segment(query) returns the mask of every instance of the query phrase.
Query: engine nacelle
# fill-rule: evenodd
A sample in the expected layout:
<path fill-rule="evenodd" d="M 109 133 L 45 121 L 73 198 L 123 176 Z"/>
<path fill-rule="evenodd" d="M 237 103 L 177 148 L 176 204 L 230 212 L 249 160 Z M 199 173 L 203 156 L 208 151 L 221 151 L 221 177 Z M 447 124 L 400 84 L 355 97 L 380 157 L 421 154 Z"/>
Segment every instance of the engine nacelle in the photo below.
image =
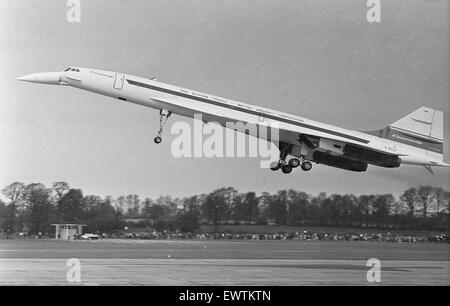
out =
<path fill-rule="evenodd" d="M 393 168 L 399 167 L 401 162 L 400 158 L 396 155 L 385 154 L 377 151 L 370 150 L 356 146 L 347 144 L 344 148 L 344 156 L 350 158 L 355 159 L 369 163 L 375 165 L 384 167 Z"/>
<path fill-rule="evenodd" d="M 362 172 L 367 171 L 368 163 L 354 160 L 346 158 L 342 156 L 337 156 L 317 151 L 316 150 L 313 154 L 313 160 L 318 163 L 334 167 L 352 171 L 358 172 Z"/>

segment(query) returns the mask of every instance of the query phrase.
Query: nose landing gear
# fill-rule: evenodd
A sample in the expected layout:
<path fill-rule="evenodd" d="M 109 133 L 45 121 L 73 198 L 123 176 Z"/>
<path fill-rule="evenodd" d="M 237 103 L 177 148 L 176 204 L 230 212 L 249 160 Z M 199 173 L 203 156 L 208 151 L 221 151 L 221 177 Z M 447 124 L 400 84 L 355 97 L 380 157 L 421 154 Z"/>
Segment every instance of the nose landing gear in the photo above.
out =
<path fill-rule="evenodd" d="M 161 143 L 162 141 L 162 137 L 161 137 L 163 130 L 164 126 L 166 123 L 171 114 L 171 112 L 166 109 L 162 109 L 160 112 L 160 123 L 157 136 L 154 138 L 154 142 L 157 144 Z"/>

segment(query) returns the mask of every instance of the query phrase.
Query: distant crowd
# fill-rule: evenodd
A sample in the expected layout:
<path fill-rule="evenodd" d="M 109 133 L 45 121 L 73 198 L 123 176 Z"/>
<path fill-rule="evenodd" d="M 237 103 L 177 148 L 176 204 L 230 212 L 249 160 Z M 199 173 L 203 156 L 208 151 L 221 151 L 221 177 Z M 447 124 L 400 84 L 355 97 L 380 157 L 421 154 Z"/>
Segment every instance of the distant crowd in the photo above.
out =
<path fill-rule="evenodd" d="M 361 233 L 334 233 L 310 232 L 306 231 L 302 232 L 278 233 L 227 233 L 227 232 L 211 234 L 212 233 L 204 233 L 176 232 L 164 231 L 160 232 L 154 231 L 153 232 L 131 233 L 124 233 L 104 236 L 107 238 L 145 239 L 156 240 L 290 240 L 313 241 L 360 241 L 383 242 L 408 242 L 412 243 L 417 242 L 450 242 L 450 235 L 445 233 L 441 233 L 433 235 L 429 234 L 422 234 L 418 235 L 382 233 L 375 234 Z"/>
<path fill-rule="evenodd" d="M 230 233 L 226 232 L 218 233 L 202 233 L 162 231 L 145 231 L 141 232 L 117 232 L 112 234 L 100 233 L 96 233 L 99 239 L 131 239 L 154 240 L 288 240 L 311 241 L 354 241 L 412 243 L 439 242 L 450 243 L 450 233 L 426 234 L 428 233 L 418 234 L 380 233 L 357 233 L 353 232 L 347 233 L 335 233 L 313 232 L 305 231 L 301 232 L 275 233 Z M 55 235 L 39 233 L 31 235 L 26 232 L 15 233 L 6 235 L 0 232 L 0 239 L 53 239 Z"/>

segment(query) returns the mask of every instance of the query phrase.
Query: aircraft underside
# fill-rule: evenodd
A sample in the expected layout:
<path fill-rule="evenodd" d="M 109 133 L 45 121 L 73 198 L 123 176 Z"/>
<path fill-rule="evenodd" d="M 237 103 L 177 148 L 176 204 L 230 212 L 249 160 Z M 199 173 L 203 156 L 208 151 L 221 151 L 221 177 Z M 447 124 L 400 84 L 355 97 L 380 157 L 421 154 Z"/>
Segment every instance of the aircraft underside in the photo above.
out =
<path fill-rule="evenodd" d="M 304 171 L 310 171 L 313 166 L 312 162 L 350 171 L 359 172 L 365 172 L 370 164 L 382 167 L 392 168 L 399 167 L 401 163 L 398 155 L 386 154 L 349 144 L 338 145 L 334 143 L 334 147 L 339 147 L 339 150 L 333 152 L 327 145 L 323 145 L 324 141 L 317 137 L 310 135 L 298 134 L 298 144 L 295 145 L 287 142 L 279 141 L 278 146 L 280 153 L 279 160 L 271 162 L 270 169 L 274 171 L 280 170 L 286 174 L 292 173 L 293 169 L 300 167 Z M 154 139 L 154 143 L 158 144 L 162 142 L 162 137 L 163 129 L 172 112 L 167 109 L 162 109 L 160 112 L 160 122 L 157 135 Z"/>
<path fill-rule="evenodd" d="M 271 163 L 271 169 L 275 171 L 281 169 L 284 174 L 291 173 L 294 168 L 300 167 L 303 171 L 310 171 L 312 168 L 312 162 L 346 170 L 357 172 L 365 172 L 370 164 L 382 167 L 392 168 L 399 167 L 401 162 L 398 156 L 385 154 L 352 145 L 345 144 L 343 151 L 345 153 L 341 155 L 325 150 L 311 141 L 309 137 L 301 134 L 299 141 L 301 147 L 306 147 L 306 150 L 299 150 L 308 153 L 295 156 L 286 161 L 287 156 L 292 155 L 294 151 L 300 151 L 293 148 L 297 147 L 292 144 L 281 142 L 279 143 L 280 155 L 279 161 Z"/>

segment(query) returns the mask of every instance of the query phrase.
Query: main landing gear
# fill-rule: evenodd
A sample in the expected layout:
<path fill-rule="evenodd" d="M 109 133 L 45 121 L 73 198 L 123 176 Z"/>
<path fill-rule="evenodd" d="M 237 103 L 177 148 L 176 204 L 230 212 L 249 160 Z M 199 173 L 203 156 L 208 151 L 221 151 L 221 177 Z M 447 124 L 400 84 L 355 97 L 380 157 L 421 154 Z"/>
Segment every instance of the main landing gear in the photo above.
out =
<path fill-rule="evenodd" d="M 311 162 L 307 161 L 302 158 L 300 159 L 296 158 L 292 158 L 286 163 L 286 158 L 289 153 L 290 155 L 292 148 L 292 144 L 280 143 L 280 158 L 278 162 L 271 162 L 270 169 L 274 171 L 281 169 L 283 173 L 287 174 L 291 173 L 293 169 L 300 166 L 303 171 L 309 171 L 313 168 Z"/>
<path fill-rule="evenodd" d="M 298 167 L 300 166 L 303 171 L 310 171 L 312 168 L 312 163 L 308 161 L 301 160 L 297 158 L 291 158 L 287 163 L 285 159 L 280 159 L 280 160 L 276 162 L 272 162 L 270 166 L 270 169 L 274 171 L 281 169 L 283 173 L 287 174 L 291 173 L 293 169 Z"/>
<path fill-rule="evenodd" d="M 160 112 L 160 125 L 159 127 L 157 136 L 154 138 L 154 142 L 157 144 L 161 143 L 162 141 L 162 137 L 161 137 L 163 130 L 164 126 L 166 123 L 171 114 L 171 112 L 166 109 L 162 109 Z"/>
<path fill-rule="evenodd" d="M 312 163 L 308 161 L 304 161 L 301 166 L 301 169 L 304 171 L 310 171 L 312 168 Z"/>

